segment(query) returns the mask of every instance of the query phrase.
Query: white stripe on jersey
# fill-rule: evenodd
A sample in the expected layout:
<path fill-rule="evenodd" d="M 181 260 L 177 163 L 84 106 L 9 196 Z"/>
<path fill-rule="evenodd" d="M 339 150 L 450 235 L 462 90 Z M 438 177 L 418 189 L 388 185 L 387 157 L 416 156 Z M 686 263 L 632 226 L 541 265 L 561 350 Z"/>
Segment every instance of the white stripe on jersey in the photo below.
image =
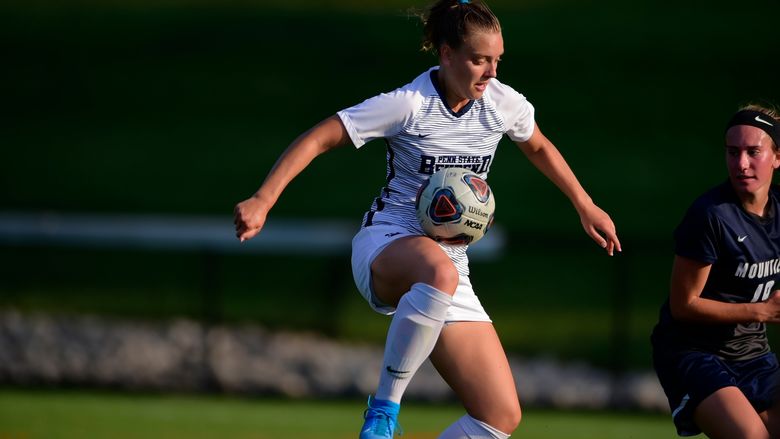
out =
<path fill-rule="evenodd" d="M 379 223 L 399 224 L 415 233 L 424 234 L 416 217 L 414 205 L 418 188 L 436 170 L 447 167 L 460 167 L 469 169 L 486 179 L 500 139 L 505 133 L 513 140 L 522 142 L 530 138 L 534 128 L 533 107 L 521 94 L 494 79 L 490 80 L 487 89 L 481 98 L 470 102 L 459 113 L 453 113 L 439 95 L 435 81 L 438 68 L 434 67 L 419 76 L 412 82 L 389 93 L 384 93 L 337 113 L 348 132 L 353 143 L 358 148 L 373 139 L 384 138 L 387 145 L 387 183 L 364 217 L 364 226 Z M 468 276 L 467 246 L 452 246 L 440 244 L 454 262 L 460 274 Z"/>

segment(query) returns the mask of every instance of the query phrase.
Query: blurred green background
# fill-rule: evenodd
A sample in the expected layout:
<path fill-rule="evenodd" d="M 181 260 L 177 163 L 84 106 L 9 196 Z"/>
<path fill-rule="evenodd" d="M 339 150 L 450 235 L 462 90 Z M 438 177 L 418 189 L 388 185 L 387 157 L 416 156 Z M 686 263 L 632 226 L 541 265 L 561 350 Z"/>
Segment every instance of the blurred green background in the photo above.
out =
<path fill-rule="evenodd" d="M 0 91 L 3 117 L 0 123 L 0 209 L 7 211 L 223 215 L 230 230 L 234 204 L 252 194 L 282 150 L 301 132 L 338 110 L 406 83 L 437 60 L 419 50 L 421 25 L 407 10 L 424 2 L 291 1 L 135 0 L 53 2 L 43 0 L 4 2 L 0 9 Z M 780 62 L 776 26 L 780 5 L 776 0 L 734 1 L 500 0 L 488 2 L 502 21 L 506 50 L 498 78 L 527 96 L 536 107 L 539 126 L 555 142 L 592 197 L 615 221 L 625 251 L 610 259 L 583 233 L 571 204 L 505 139 L 489 178 L 497 198 L 497 222 L 507 233 L 509 246 L 500 260 L 472 263 L 472 279 L 509 351 L 525 355 L 543 354 L 621 368 L 649 368 L 648 336 L 666 292 L 672 255 L 670 234 L 693 197 L 726 178 L 721 148 L 724 123 L 740 103 L 757 98 L 780 102 Z M 0 307 L 156 319 L 180 316 L 320 332 L 348 339 L 382 343 L 388 319 L 371 312 L 353 287 L 347 256 L 209 255 L 191 252 L 2 245 L 0 249 Z M 343 148 L 316 160 L 286 191 L 272 212 L 273 218 L 346 218 L 358 223 L 384 181 L 385 145 L 377 140 L 358 150 Z M 208 281 L 218 292 L 217 298 L 203 293 Z M 206 263 L 217 275 L 204 280 Z"/>

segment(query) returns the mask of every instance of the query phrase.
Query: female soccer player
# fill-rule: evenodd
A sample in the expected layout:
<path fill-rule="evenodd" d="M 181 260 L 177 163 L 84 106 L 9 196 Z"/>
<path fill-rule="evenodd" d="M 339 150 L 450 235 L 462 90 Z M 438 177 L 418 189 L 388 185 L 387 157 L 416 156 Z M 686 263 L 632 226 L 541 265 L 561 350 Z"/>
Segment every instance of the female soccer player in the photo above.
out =
<path fill-rule="evenodd" d="M 621 248 L 612 222 L 608 215 L 594 204 L 554 145 L 543 135 L 534 121 L 534 109 L 524 96 L 496 80 L 496 69 L 504 51 L 500 22 L 484 3 L 461 0 L 438 0 L 424 15 L 424 48 L 436 53 L 440 64 L 419 75 L 411 83 L 336 113 L 295 140 L 278 160 L 257 192 L 234 208 L 237 237 L 242 241 L 257 235 L 284 187 L 318 155 L 349 142 L 358 148 L 373 139 L 383 138 L 387 145 L 387 182 L 363 219 L 362 227 L 353 240 L 352 266 L 357 288 L 375 311 L 393 316 L 389 329 L 378 388 L 365 413 L 360 439 L 392 438 L 395 429 L 402 396 L 412 376 L 429 355 L 435 367 L 464 404 L 467 414 L 450 426 L 439 438 L 507 438 L 518 425 L 521 415 L 516 388 L 505 353 L 489 317 L 481 305 L 470 284 L 466 245 L 454 246 L 436 242 L 423 234 L 415 213 L 415 195 L 420 184 L 439 168 L 450 166 L 466 167 L 485 178 L 502 135 L 507 134 L 529 158 L 572 202 L 587 233 L 610 254 Z"/>
<path fill-rule="evenodd" d="M 765 106 L 750 105 L 739 110 L 728 123 L 725 135 L 725 156 L 729 179 L 695 200 L 674 233 L 675 251 L 669 298 L 661 308 L 659 321 L 652 334 L 654 366 L 668 399 L 678 435 L 687 436 L 703 432 L 710 438 L 759 438 L 780 437 L 780 414 L 776 400 L 780 375 L 776 358 L 768 346 L 765 323 L 780 323 L 780 296 L 776 292 L 780 278 L 780 189 L 771 183 L 774 172 L 780 165 L 780 113 Z"/>

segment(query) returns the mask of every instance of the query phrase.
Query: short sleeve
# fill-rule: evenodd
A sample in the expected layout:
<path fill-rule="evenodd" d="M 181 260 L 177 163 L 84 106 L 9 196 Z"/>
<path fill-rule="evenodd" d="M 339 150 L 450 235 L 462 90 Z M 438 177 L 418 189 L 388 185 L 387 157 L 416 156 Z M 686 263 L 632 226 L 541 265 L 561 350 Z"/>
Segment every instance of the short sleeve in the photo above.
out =
<path fill-rule="evenodd" d="M 718 258 L 718 245 L 720 233 L 720 228 L 718 218 L 711 210 L 702 208 L 694 205 L 688 211 L 683 219 L 674 232 L 675 248 L 675 254 L 694 260 L 709 264 L 716 262 Z"/>
<path fill-rule="evenodd" d="M 379 138 L 389 137 L 399 133 L 406 124 L 414 115 L 422 100 L 419 94 L 404 88 L 400 88 L 390 93 L 384 93 L 368 99 L 359 104 L 340 111 L 337 114 L 345 127 L 354 145 L 357 149 L 369 141 Z"/>
<path fill-rule="evenodd" d="M 489 94 L 491 101 L 504 121 L 507 135 L 510 139 L 516 142 L 524 142 L 528 140 L 533 133 L 535 124 L 534 115 L 534 107 L 524 96 L 509 86 L 492 79 L 490 83 Z"/>

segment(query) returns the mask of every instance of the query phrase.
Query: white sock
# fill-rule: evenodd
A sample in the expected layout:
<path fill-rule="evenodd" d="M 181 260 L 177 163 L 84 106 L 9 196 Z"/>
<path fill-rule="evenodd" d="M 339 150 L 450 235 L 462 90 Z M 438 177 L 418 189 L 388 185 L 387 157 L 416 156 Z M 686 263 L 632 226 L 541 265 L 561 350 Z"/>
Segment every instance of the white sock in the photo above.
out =
<path fill-rule="evenodd" d="M 454 423 L 441 434 L 438 439 L 507 439 L 511 435 L 504 433 L 485 423 L 475 419 L 468 415 L 465 415 Z"/>
<path fill-rule="evenodd" d="M 389 327 L 378 389 L 374 398 L 400 402 L 411 378 L 432 352 L 443 326 L 447 311 L 452 302 L 453 297 L 425 283 L 416 283 L 401 298 Z"/>

